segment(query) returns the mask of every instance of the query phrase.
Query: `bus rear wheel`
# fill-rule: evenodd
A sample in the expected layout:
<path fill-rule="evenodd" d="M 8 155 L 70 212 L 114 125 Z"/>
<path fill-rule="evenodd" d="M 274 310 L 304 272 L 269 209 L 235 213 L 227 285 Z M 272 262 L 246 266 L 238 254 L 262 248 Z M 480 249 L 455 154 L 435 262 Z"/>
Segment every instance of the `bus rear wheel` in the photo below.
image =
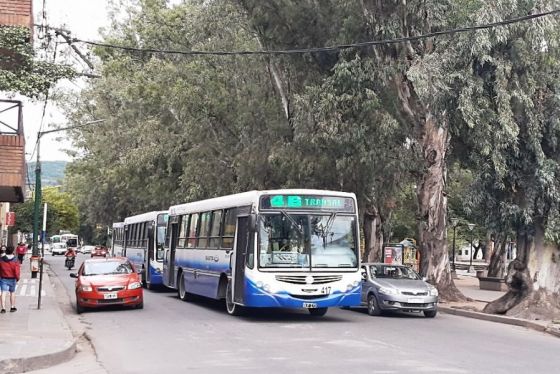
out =
<path fill-rule="evenodd" d="M 309 313 L 313 316 L 323 316 L 327 313 L 328 309 L 329 308 L 325 307 L 323 308 L 310 308 L 308 309 Z"/>
<path fill-rule="evenodd" d="M 229 315 L 237 316 L 242 315 L 243 311 L 243 307 L 238 305 L 234 303 L 233 298 L 232 282 L 231 280 L 227 282 L 226 295 L 226 308 Z"/>
<path fill-rule="evenodd" d="M 184 273 L 180 273 L 182 274 L 179 276 L 178 287 L 178 295 L 181 300 L 186 301 L 191 301 L 192 299 L 192 295 L 186 291 L 185 286 Z"/>

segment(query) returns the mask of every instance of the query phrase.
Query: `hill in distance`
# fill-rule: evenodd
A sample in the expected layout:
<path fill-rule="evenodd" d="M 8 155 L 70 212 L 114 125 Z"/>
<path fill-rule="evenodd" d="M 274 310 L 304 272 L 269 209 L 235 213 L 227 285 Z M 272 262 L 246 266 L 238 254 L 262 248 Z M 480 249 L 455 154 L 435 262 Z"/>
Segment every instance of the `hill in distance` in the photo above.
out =
<path fill-rule="evenodd" d="M 64 174 L 66 166 L 68 162 L 66 161 L 41 161 L 41 182 L 42 186 L 57 186 L 61 185 L 64 178 Z M 27 173 L 28 177 L 26 182 L 31 184 L 35 184 L 35 168 L 36 162 L 27 162 Z"/>

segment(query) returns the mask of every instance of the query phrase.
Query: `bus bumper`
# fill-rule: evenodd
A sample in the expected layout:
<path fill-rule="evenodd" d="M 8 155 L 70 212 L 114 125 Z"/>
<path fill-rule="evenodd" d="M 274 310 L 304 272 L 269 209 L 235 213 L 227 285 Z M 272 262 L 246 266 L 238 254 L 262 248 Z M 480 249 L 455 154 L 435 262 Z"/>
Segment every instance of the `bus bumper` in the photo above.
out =
<path fill-rule="evenodd" d="M 336 291 L 328 295 L 323 296 L 299 298 L 286 292 L 269 293 L 258 287 L 252 282 L 247 280 L 245 284 L 245 301 L 244 305 L 250 307 L 268 307 L 291 308 L 308 308 L 310 304 L 315 308 L 353 306 L 359 306 L 361 302 L 361 285 L 354 287 L 351 291 L 345 292 Z"/>

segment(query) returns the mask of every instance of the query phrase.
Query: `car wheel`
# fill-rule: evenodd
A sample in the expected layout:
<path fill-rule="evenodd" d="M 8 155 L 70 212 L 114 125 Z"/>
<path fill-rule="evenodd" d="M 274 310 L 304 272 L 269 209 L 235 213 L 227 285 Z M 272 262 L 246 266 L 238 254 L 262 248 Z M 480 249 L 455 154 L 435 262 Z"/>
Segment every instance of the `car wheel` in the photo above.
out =
<path fill-rule="evenodd" d="M 377 299 L 374 294 L 370 294 L 369 296 L 368 294 L 367 305 L 367 310 L 369 315 L 372 316 L 379 316 L 381 313 Z"/>
<path fill-rule="evenodd" d="M 310 308 L 308 309 L 309 313 L 313 316 L 323 316 L 327 313 L 328 309 L 329 308 L 323 307 L 325 308 Z"/>
<path fill-rule="evenodd" d="M 180 299 L 184 301 L 192 301 L 192 295 L 186 291 L 185 286 L 184 277 L 184 273 L 180 273 L 182 274 L 179 276 L 178 289 L 178 294 Z"/>
<path fill-rule="evenodd" d="M 77 302 L 76 303 L 76 310 L 77 314 L 80 314 L 84 312 L 85 310 L 86 309 Z"/>
<path fill-rule="evenodd" d="M 227 282 L 226 293 L 226 309 L 228 314 L 234 316 L 239 316 L 243 314 L 243 307 L 238 305 L 234 303 L 233 298 L 232 282 L 231 280 Z"/>
<path fill-rule="evenodd" d="M 434 318 L 437 314 L 437 309 L 435 310 L 427 310 L 423 312 L 424 316 L 428 318 Z"/>

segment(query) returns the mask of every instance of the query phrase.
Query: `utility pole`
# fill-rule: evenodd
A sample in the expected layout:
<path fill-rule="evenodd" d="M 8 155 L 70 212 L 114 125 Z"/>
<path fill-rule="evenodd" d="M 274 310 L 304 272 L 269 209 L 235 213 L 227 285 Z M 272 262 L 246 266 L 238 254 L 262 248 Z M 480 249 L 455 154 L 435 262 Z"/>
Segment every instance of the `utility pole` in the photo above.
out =
<path fill-rule="evenodd" d="M 33 226 L 33 244 L 31 262 L 32 278 L 37 278 L 37 274 L 39 271 L 39 250 L 38 246 L 39 224 L 39 215 L 42 197 L 41 188 L 41 175 L 40 152 L 40 141 L 42 136 L 46 134 L 78 128 L 106 121 L 103 119 L 99 119 L 79 125 L 39 132 L 37 136 L 37 154 L 35 174 L 35 198 L 34 203 Z"/>

